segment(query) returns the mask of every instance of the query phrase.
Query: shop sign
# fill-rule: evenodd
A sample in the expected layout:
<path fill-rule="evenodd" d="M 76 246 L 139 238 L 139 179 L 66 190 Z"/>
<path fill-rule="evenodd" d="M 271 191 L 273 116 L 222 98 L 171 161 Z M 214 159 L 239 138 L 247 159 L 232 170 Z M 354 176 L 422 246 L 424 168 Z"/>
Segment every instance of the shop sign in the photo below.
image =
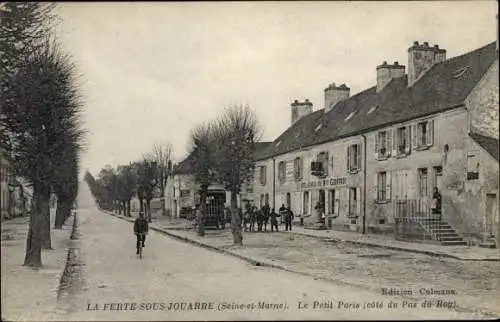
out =
<path fill-rule="evenodd" d="M 318 187 L 326 187 L 337 186 L 346 185 L 347 181 L 347 177 L 339 177 L 335 178 L 325 179 L 311 181 L 307 182 L 302 182 L 301 185 L 301 189 L 315 188 Z"/>

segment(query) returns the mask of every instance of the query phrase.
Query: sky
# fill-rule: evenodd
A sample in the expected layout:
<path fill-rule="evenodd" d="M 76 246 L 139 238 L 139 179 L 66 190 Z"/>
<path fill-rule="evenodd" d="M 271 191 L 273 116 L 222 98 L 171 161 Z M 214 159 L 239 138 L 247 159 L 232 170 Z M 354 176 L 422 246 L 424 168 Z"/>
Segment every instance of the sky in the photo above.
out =
<path fill-rule="evenodd" d="M 323 109 L 324 89 L 329 83 L 346 84 L 351 88 L 351 96 L 376 84 L 376 66 L 385 61 L 407 65 L 407 49 L 416 41 L 436 44 L 447 50 L 447 58 L 460 55 L 497 40 L 496 1 L 371 2 L 194 2 L 114 3 L 108 2 L 58 3 L 57 12 L 60 18 L 55 31 L 61 45 L 71 55 L 79 73 L 78 83 L 83 99 L 84 126 L 88 132 L 82 167 L 95 175 L 107 164 L 114 166 L 139 160 L 142 154 L 151 151 L 154 143 L 170 143 L 174 150 L 174 161 L 181 161 L 189 151 L 189 135 L 192 128 L 218 116 L 226 107 L 237 104 L 248 105 L 256 112 L 263 131 L 263 140 L 272 141 L 291 125 L 290 105 L 295 99 L 302 101 L 307 98 L 314 104 L 313 110 Z"/>

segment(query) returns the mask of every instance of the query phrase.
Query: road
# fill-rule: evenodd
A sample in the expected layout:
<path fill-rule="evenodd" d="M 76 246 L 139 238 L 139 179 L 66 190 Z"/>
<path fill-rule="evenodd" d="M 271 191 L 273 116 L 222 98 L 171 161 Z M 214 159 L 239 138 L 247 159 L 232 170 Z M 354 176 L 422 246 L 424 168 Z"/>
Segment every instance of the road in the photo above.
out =
<path fill-rule="evenodd" d="M 271 268 L 254 266 L 238 259 L 174 240 L 160 233 L 152 231 L 148 234 L 143 259 L 139 260 L 135 254 L 135 237 L 132 233 L 132 224 L 101 212 L 95 206 L 86 185 L 80 187 L 78 218 L 79 228 L 78 252 L 81 263 L 81 275 L 61 298 L 58 319 L 65 320 L 265 320 L 294 319 L 298 320 L 323 319 L 333 320 L 346 319 L 437 319 L 476 318 L 480 317 L 456 312 L 448 308 L 424 308 L 421 303 L 405 302 L 401 299 L 337 284 Z M 397 308 L 387 308 L 390 301 L 400 304 Z"/>

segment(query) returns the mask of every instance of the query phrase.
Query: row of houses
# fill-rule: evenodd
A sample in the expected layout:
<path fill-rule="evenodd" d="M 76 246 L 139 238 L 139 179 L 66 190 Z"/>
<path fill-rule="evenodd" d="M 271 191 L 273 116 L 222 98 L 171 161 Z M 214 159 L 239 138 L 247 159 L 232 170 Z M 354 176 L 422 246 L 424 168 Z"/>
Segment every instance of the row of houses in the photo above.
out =
<path fill-rule="evenodd" d="M 346 83 L 339 86 L 333 83 L 324 89 L 323 107 L 314 111 L 313 102 L 295 100 L 290 106 L 291 124 L 274 142 L 264 142 L 257 145 L 255 179 L 242 190 L 239 200 L 249 200 L 259 207 L 267 203 L 276 208 L 286 204 L 307 227 L 315 221 L 315 205 L 324 205 L 327 227 L 336 230 L 346 230 L 364 233 L 397 233 L 400 226 L 402 215 L 414 217 L 418 230 L 443 244 L 456 244 L 494 242 L 500 235 L 498 186 L 499 144 L 498 42 L 494 42 L 462 55 L 447 59 L 445 49 L 416 42 L 408 50 L 408 65 L 384 62 L 373 69 L 377 84 L 352 96 Z M 197 186 L 188 165 L 189 156 L 176 168 L 166 195 L 167 203 L 173 213 L 179 215 L 184 203 L 196 194 Z M 426 224 L 433 195 L 437 191 L 441 196 L 441 209 L 437 223 L 437 232 Z"/>

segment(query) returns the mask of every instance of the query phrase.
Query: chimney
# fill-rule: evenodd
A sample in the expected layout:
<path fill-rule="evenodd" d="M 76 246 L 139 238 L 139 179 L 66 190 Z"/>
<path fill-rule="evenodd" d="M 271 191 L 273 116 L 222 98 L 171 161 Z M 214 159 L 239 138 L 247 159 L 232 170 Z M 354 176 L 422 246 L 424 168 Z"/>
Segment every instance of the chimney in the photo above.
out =
<path fill-rule="evenodd" d="M 325 98 L 324 105 L 324 113 L 328 113 L 337 103 L 346 99 L 350 97 L 350 88 L 343 84 L 339 86 L 336 86 L 335 83 L 331 83 L 324 91 Z"/>
<path fill-rule="evenodd" d="M 307 99 L 306 98 L 304 102 L 300 102 L 296 99 L 291 105 L 291 126 L 301 118 L 311 113 L 313 109 L 313 104 Z"/>
<path fill-rule="evenodd" d="M 408 50 L 408 86 L 411 86 L 431 68 L 435 64 L 446 60 L 446 49 L 440 49 L 438 45 L 431 47 L 425 41 L 421 46 L 416 40 L 413 45 Z"/>
<path fill-rule="evenodd" d="M 377 92 L 381 91 L 393 78 L 398 78 L 404 76 L 405 72 L 405 66 L 401 65 L 397 62 L 391 65 L 384 61 L 381 65 L 377 66 L 376 71 L 377 69 Z"/>

